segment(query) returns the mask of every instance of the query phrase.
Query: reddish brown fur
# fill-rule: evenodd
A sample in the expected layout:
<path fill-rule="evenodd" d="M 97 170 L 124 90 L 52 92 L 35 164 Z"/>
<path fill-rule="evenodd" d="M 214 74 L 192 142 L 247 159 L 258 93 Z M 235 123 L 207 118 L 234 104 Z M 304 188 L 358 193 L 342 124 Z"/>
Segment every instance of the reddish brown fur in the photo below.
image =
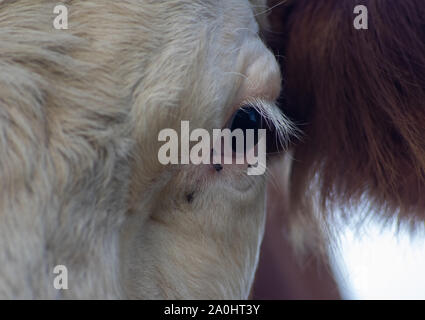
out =
<path fill-rule="evenodd" d="M 302 141 L 296 142 L 291 187 L 293 205 L 302 203 L 312 195 L 308 191 L 313 177 L 317 173 L 322 206 L 328 209 L 336 205 L 357 204 L 364 196 L 373 207 L 389 216 L 399 215 L 409 222 L 425 220 L 425 2 L 421 0 L 388 1 L 380 0 L 290 0 L 274 8 L 270 17 L 272 29 L 268 37 L 270 45 L 278 56 L 285 76 L 282 103 L 283 110 L 298 123 L 304 134 Z M 366 5 L 369 11 L 369 30 L 356 30 L 353 26 L 354 17 L 353 8 L 359 4 Z M 271 0 L 268 5 L 273 6 L 283 1 Z"/>

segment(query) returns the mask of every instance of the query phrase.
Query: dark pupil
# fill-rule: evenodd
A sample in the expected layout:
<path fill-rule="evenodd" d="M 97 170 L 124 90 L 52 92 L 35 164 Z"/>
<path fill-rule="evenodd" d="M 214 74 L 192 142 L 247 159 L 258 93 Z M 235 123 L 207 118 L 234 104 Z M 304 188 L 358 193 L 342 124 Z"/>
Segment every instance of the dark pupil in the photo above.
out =
<path fill-rule="evenodd" d="M 262 123 L 262 117 L 255 108 L 251 107 L 243 107 L 237 111 L 233 118 L 230 129 L 232 132 L 237 129 L 241 129 L 243 131 L 245 139 L 244 144 L 244 152 L 246 152 L 247 138 L 246 130 L 250 129 L 254 129 L 254 145 L 257 145 L 258 141 L 258 129 L 261 129 Z M 232 149 L 235 153 L 237 151 L 236 146 L 236 139 L 232 137 Z"/>

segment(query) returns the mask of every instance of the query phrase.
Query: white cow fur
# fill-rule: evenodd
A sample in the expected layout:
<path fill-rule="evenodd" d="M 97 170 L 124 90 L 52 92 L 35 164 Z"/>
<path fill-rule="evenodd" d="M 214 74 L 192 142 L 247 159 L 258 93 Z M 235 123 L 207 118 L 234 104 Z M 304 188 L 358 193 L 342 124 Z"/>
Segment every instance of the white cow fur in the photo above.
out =
<path fill-rule="evenodd" d="M 209 166 L 161 166 L 157 158 L 159 130 L 166 128 L 180 128 L 180 120 L 189 120 L 192 128 L 222 128 L 240 104 L 247 99 L 260 98 L 273 102 L 280 89 L 280 75 L 274 58 L 258 37 L 252 6 L 263 20 L 264 1 L 222 0 L 64 0 L 69 10 L 69 30 L 55 30 L 53 26 L 55 1 L 28 0 L 0 1 L 0 298 L 7 298 L 247 298 L 253 281 L 264 227 L 265 177 L 247 177 L 245 168 L 227 165 L 219 174 Z M 66 265 L 69 273 L 69 290 L 55 290 L 53 268 L 57 265 Z M 186 202 L 186 195 L 193 192 L 193 203 Z"/>

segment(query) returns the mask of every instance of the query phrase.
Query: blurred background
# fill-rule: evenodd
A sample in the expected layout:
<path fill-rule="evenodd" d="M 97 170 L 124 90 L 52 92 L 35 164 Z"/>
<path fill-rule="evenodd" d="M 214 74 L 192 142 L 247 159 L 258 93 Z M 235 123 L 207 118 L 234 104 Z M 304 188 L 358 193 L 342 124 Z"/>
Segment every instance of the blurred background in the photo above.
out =
<path fill-rule="evenodd" d="M 329 262 L 320 262 L 313 257 L 300 260 L 293 251 L 273 216 L 273 211 L 268 218 L 268 223 L 253 295 L 254 299 L 397 299 L 425 299 L 425 227 L 412 234 L 405 228 L 398 229 L 395 223 L 384 226 L 376 221 L 366 221 L 360 226 L 347 226 L 340 231 L 333 246 L 329 250 Z"/>
<path fill-rule="evenodd" d="M 357 231 L 347 227 L 339 236 L 340 244 L 340 251 L 333 254 L 333 268 L 343 297 L 349 299 L 425 299 L 425 231 L 419 230 L 416 235 L 411 235 L 406 228 L 398 231 L 395 225 L 383 227 L 378 222 L 370 222 Z"/>

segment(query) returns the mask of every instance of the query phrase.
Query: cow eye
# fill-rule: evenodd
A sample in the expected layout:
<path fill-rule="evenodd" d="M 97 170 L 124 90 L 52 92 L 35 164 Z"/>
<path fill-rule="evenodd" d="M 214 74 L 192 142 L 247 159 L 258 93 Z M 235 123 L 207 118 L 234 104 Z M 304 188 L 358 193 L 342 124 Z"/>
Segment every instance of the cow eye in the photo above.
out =
<path fill-rule="evenodd" d="M 266 129 L 266 151 L 269 156 L 277 155 L 284 151 L 284 145 L 280 142 L 277 131 L 271 121 L 266 121 L 260 112 L 253 106 L 246 105 L 241 107 L 233 116 L 228 127 L 233 132 L 238 129 L 242 130 L 244 138 L 244 147 L 243 152 L 246 153 L 248 143 L 252 147 L 257 145 L 259 140 L 259 129 Z M 247 141 L 247 130 L 254 130 L 254 143 L 252 146 L 252 141 Z M 238 152 L 237 147 L 236 138 L 232 136 L 232 150 L 236 153 Z"/>
<path fill-rule="evenodd" d="M 238 129 L 242 130 L 244 137 L 244 152 L 246 152 L 247 138 L 247 130 L 254 130 L 254 146 L 258 144 L 258 130 L 263 128 L 263 119 L 261 115 L 254 107 L 250 106 L 243 106 L 235 113 L 232 119 L 229 127 L 232 132 Z M 236 143 L 237 139 L 232 137 L 232 150 L 237 153 Z"/>
<path fill-rule="evenodd" d="M 250 106 L 248 107 L 243 107 L 238 110 L 234 115 L 231 122 L 230 130 L 233 131 L 237 129 L 242 129 L 245 133 L 247 129 L 252 129 L 256 130 L 261 129 L 262 121 L 262 117 L 256 109 Z"/>

